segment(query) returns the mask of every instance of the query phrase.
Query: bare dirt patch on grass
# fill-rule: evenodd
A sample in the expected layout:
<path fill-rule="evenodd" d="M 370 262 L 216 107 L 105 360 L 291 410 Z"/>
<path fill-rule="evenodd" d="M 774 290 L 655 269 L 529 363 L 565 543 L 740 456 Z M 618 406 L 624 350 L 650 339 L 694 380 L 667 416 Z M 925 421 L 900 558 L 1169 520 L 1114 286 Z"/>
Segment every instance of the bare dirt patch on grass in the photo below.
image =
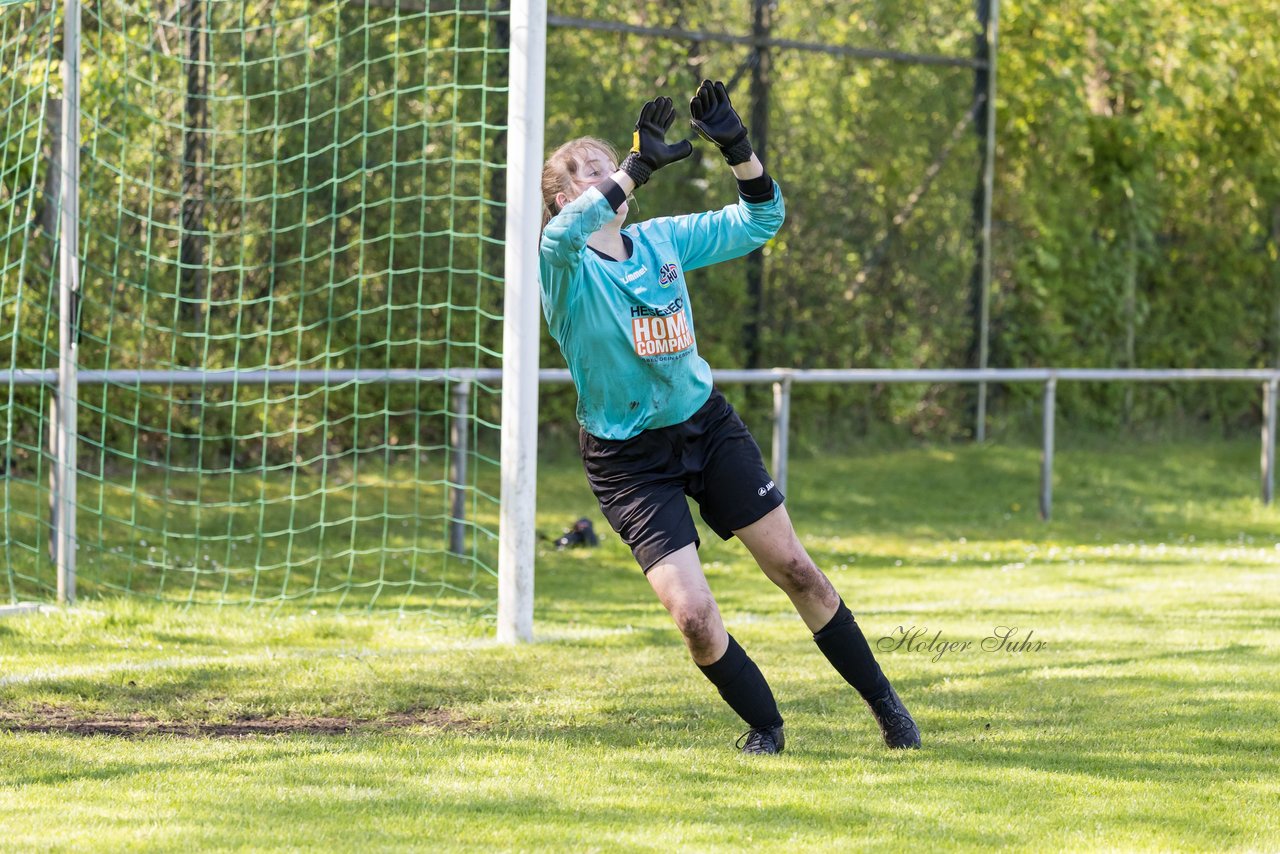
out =
<path fill-rule="evenodd" d="M 239 716 L 212 721 L 194 720 L 162 720 L 141 712 L 125 714 L 88 714 L 83 711 L 55 705 L 36 705 L 19 711 L 0 709 L 0 732 L 55 733 L 83 736 L 100 735 L 130 737 L 170 736 L 193 738 L 232 738 L 297 734 L 334 736 L 358 733 L 381 733 L 418 728 L 467 732 L 482 729 L 482 725 L 466 716 L 443 709 L 412 710 L 368 718 L 285 715 L 270 717 Z"/>

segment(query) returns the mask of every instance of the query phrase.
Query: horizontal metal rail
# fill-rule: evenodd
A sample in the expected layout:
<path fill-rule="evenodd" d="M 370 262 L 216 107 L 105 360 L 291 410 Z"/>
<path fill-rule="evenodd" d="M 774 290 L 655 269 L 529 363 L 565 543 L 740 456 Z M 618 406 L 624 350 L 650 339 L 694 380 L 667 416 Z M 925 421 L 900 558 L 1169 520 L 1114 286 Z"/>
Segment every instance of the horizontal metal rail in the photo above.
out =
<path fill-rule="evenodd" d="M 720 370 L 713 375 L 718 383 L 773 385 L 772 471 L 779 488 L 785 491 L 788 471 L 790 398 L 794 384 L 848 384 L 1043 383 L 1043 445 L 1040 470 L 1040 515 L 1047 520 L 1051 515 L 1057 384 L 1063 381 L 1090 382 L 1258 382 L 1263 390 L 1260 467 L 1262 501 L 1269 505 L 1274 501 L 1276 457 L 1277 401 L 1280 397 L 1280 369 L 1104 369 L 1082 368 L 970 369 L 776 369 Z M 273 368 L 257 370 L 83 370 L 78 373 L 78 385 L 163 386 L 171 387 L 244 386 L 309 386 L 357 383 L 368 384 L 455 383 L 450 418 L 455 441 L 451 481 L 454 490 L 449 537 L 450 549 L 459 554 L 464 549 L 464 506 L 461 489 L 466 479 L 466 449 L 460 424 L 470 410 L 470 397 L 475 384 L 501 385 L 503 370 L 486 368 L 412 369 L 309 369 Z M 57 386 L 57 370 L 12 369 L 0 372 L 0 386 Z M 566 384 L 573 379 L 566 369 L 544 369 L 539 372 L 539 383 Z"/>
<path fill-rule="evenodd" d="M 797 369 L 775 368 L 752 370 L 718 370 L 713 373 L 717 382 L 754 384 L 787 381 L 794 383 L 1010 383 L 1060 381 L 1122 381 L 1145 382 L 1193 381 L 1247 381 L 1264 382 L 1280 380 L 1280 369 L 1103 369 L 1081 368 L 969 369 Z M 221 369 L 209 370 L 79 370 L 78 382 L 83 385 L 106 384 L 184 386 L 225 385 L 319 385 L 354 382 L 392 384 L 447 381 L 500 383 L 503 370 L 484 368 L 380 369 L 315 369 L 271 368 L 252 370 Z M 0 371 L 0 385 L 57 385 L 57 369 L 11 369 Z M 540 383 L 569 383 L 572 377 L 567 369 L 544 369 L 539 372 Z"/>
<path fill-rule="evenodd" d="M 578 29 L 604 31 L 624 34 L 666 38 L 697 43 L 709 42 L 813 52 L 856 59 L 879 60 L 907 63 L 972 68 L 986 68 L 986 61 L 973 58 L 851 46 L 833 45 L 806 41 L 754 35 L 739 35 L 679 28 L 646 26 L 552 14 L 548 14 L 547 25 Z"/>

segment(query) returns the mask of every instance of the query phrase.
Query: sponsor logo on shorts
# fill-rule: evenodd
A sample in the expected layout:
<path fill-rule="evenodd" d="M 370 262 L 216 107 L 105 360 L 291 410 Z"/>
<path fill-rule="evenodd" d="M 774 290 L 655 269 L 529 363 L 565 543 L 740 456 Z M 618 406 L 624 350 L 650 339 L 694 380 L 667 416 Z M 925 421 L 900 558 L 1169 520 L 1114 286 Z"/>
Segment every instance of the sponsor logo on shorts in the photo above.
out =
<path fill-rule="evenodd" d="M 775 482 L 771 479 L 768 483 L 758 489 L 758 494 L 761 498 L 766 495 L 775 488 Z"/>

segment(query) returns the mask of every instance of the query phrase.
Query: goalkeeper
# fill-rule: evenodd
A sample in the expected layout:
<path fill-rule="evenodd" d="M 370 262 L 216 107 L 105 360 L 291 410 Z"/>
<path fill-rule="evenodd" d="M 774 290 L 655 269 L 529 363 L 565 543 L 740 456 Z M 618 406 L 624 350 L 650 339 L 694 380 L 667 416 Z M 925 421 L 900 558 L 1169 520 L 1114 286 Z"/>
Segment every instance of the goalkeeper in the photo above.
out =
<path fill-rule="evenodd" d="M 693 154 L 690 141 L 665 141 L 676 114 L 669 97 L 646 102 L 637 120 L 632 149 L 620 166 L 610 144 L 587 136 L 561 145 L 542 170 L 543 228 L 540 250 L 541 297 L 547 323 L 567 362 L 577 390 L 580 448 L 588 480 L 605 517 L 631 549 L 646 577 L 682 633 L 693 660 L 750 730 L 738 741 L 744 753 L 778 754 L 784 747 L 783 721 L 771 690 L 759 668 L 725 629 L 696 552 L 700 541 L 685 496 L 692 496 L 708 526 L 724 540 L 737 535 L 769 578 L 787 594 L 828 660 L 868 703 L 889 747 L 919 747 L 919 729 L 881 670 L 851 612 L 799 542 L 777 488 L 765 468 L 759 448 L 738 415 L 712 383 L 711 368 L 698 352 L 686 272 L 747 254 L 772 238 L 784 220 L 781 191 L 757 158 L 723 84 L 704 80 L 690 103 L 691 122 L 700 135 L 718 147 L 738 181 L 739 202 L 717 211 L 654 219 L 625 227 L 629 195 L 659 170 Z"/>

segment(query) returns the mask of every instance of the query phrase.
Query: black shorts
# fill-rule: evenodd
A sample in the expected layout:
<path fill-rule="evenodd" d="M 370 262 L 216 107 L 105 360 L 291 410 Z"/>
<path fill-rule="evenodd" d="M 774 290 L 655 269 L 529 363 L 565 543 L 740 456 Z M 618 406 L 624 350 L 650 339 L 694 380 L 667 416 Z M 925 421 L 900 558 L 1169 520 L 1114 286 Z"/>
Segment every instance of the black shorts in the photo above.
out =
<path fill-rule="evenodd" d="M 734 531 L 752 524 L 783 503 L 784 498 L 764 466 L 761 450 L 738 415 L 718 390 L 713 390 L 706 403 L 691 418 L 677 425 L 647 430 L 627 440 L 606 440 L 580 430 L 580 448 L 588 481 L 606 519 L 631 549 L 645 573 L 665 556 L 692 543 L 701 545 L 685 496 L 691 497 L 698 503 L 703 520 L 722 538 L 728 540 Z"/>

